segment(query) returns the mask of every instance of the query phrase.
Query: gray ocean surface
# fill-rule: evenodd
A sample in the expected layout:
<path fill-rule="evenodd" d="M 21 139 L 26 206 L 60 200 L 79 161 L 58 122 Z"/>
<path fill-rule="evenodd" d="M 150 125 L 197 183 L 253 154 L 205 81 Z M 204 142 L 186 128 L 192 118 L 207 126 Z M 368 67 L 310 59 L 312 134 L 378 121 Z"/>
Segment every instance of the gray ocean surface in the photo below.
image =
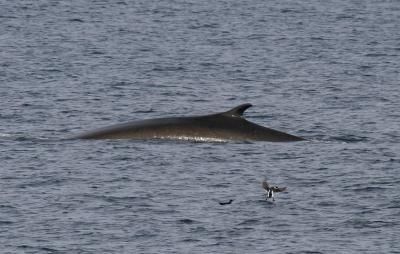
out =
<path fill-rule="evenodd" d="M 0 253 L 400 253 L 400 2 L 395 0 L 340 0 L 336 1 L 254 0 L 212 1 L 178 0 L 116 1 L 52 0 L 22 1 L 0 0 Z M 228 142 L 224 143 L 110 140 L 88 141 L 63 139 L 80 132 L 125 121 L 162 117 L 200 115 L 224 111 L 243 103 L 255 105 L 244 114 L 249 121 L 307 138 L 306 142 L 284 143 L 256 142 L 252 143 Z M 265 201 L 261 181 L 265 177 L 278 186 L 287 186 L 288 192 L 276 194 L 276 202 Z M 219 202 L 234 199 L 233 204 L 222 206 Z"/>

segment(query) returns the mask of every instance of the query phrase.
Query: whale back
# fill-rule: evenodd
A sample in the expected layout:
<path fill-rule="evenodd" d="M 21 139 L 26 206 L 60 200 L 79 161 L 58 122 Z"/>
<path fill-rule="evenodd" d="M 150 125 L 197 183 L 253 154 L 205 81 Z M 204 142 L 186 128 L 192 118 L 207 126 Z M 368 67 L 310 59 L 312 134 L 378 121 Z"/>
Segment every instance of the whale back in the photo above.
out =
<path fill-rule="evenodd" d="M 243 116 L 244 112 L 253 105 L 246 103 L 233 108 L 224 112 L 208 115 L 201 116 L 179 117 L 161 118 L 138 121 L 134 121 L 102 128 L 76 136 L 76 138 L 87 139 L 163 139 L 205 141 L 227 141 L 231 140 L 238 141 L 273 141 L 277 142 L 294 141 L 303 140 L 301 138 L 275 130 L 264 127 L 248 121 Z"/>

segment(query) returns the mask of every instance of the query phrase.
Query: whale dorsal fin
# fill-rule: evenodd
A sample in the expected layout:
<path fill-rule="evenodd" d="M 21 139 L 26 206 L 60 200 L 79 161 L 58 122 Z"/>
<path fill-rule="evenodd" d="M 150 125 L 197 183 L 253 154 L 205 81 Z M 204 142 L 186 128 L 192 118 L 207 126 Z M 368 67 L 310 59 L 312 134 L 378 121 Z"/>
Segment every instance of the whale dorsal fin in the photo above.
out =
<path fill-rule="evenodd" d="M 223 113 L 222 114 L 227 116 L 234 117 L 243 117 L 243 113 L 249 108 L 253 106 L 251 105 L 253 104 L 247 103 L 238 106 L 230 110 Z"/>

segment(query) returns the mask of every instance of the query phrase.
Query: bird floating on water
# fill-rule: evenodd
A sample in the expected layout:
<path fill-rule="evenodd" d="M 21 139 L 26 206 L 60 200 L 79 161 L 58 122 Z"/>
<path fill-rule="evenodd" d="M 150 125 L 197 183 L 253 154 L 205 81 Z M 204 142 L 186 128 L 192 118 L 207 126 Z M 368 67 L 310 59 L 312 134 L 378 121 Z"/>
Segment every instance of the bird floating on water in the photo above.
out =
<path fill-rule="evenodd" d="M 266 198 L 268 201 L 268 198 L 272 198 L 272 201 L 275 201 L 274 196 L 274 192 L 282 192 L 286 190 L 288 188 L 284 187 L 280 188 L 276 186 L 270 186 L 266 180 L 264 179 L 262 182 L 262 186 L 265 191 Z"/>
<path fill-rule="evenodd" d="M 228 200 L 230 201 L 224 202 L 219 202 L 220 205 L 227 205 L 232 203 L 233 201 L 233 199 Z"/>

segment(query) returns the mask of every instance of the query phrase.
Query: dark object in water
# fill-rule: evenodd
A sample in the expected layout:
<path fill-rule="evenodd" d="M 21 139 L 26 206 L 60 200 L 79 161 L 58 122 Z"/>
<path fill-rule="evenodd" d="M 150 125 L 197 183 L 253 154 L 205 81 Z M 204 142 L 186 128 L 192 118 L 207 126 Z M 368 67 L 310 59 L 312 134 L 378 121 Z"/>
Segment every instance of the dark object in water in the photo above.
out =
<path fill-rule="evenodd" d="M 243 116 L 244 111 L 253 105 L 249 104 L 243 104 L 225 112 L 202 116 L 164 118 L 135 121 L 98 129 L 75 136 L 74 138 L 83 139 L 134 139 L 138 140 L 157 139 L 180 140 L 215 142 L 218 141 L 260 141 L 281 142 L 300 141 L 305 139 L 261 126 L 246 120 Z"/>
<path fill-rule="evenodd" d="M 220 205 L 227 205 L 232 203 L 233 201 L 233 199 L 231 199 L 227 202 L 219 202 Z"/>

